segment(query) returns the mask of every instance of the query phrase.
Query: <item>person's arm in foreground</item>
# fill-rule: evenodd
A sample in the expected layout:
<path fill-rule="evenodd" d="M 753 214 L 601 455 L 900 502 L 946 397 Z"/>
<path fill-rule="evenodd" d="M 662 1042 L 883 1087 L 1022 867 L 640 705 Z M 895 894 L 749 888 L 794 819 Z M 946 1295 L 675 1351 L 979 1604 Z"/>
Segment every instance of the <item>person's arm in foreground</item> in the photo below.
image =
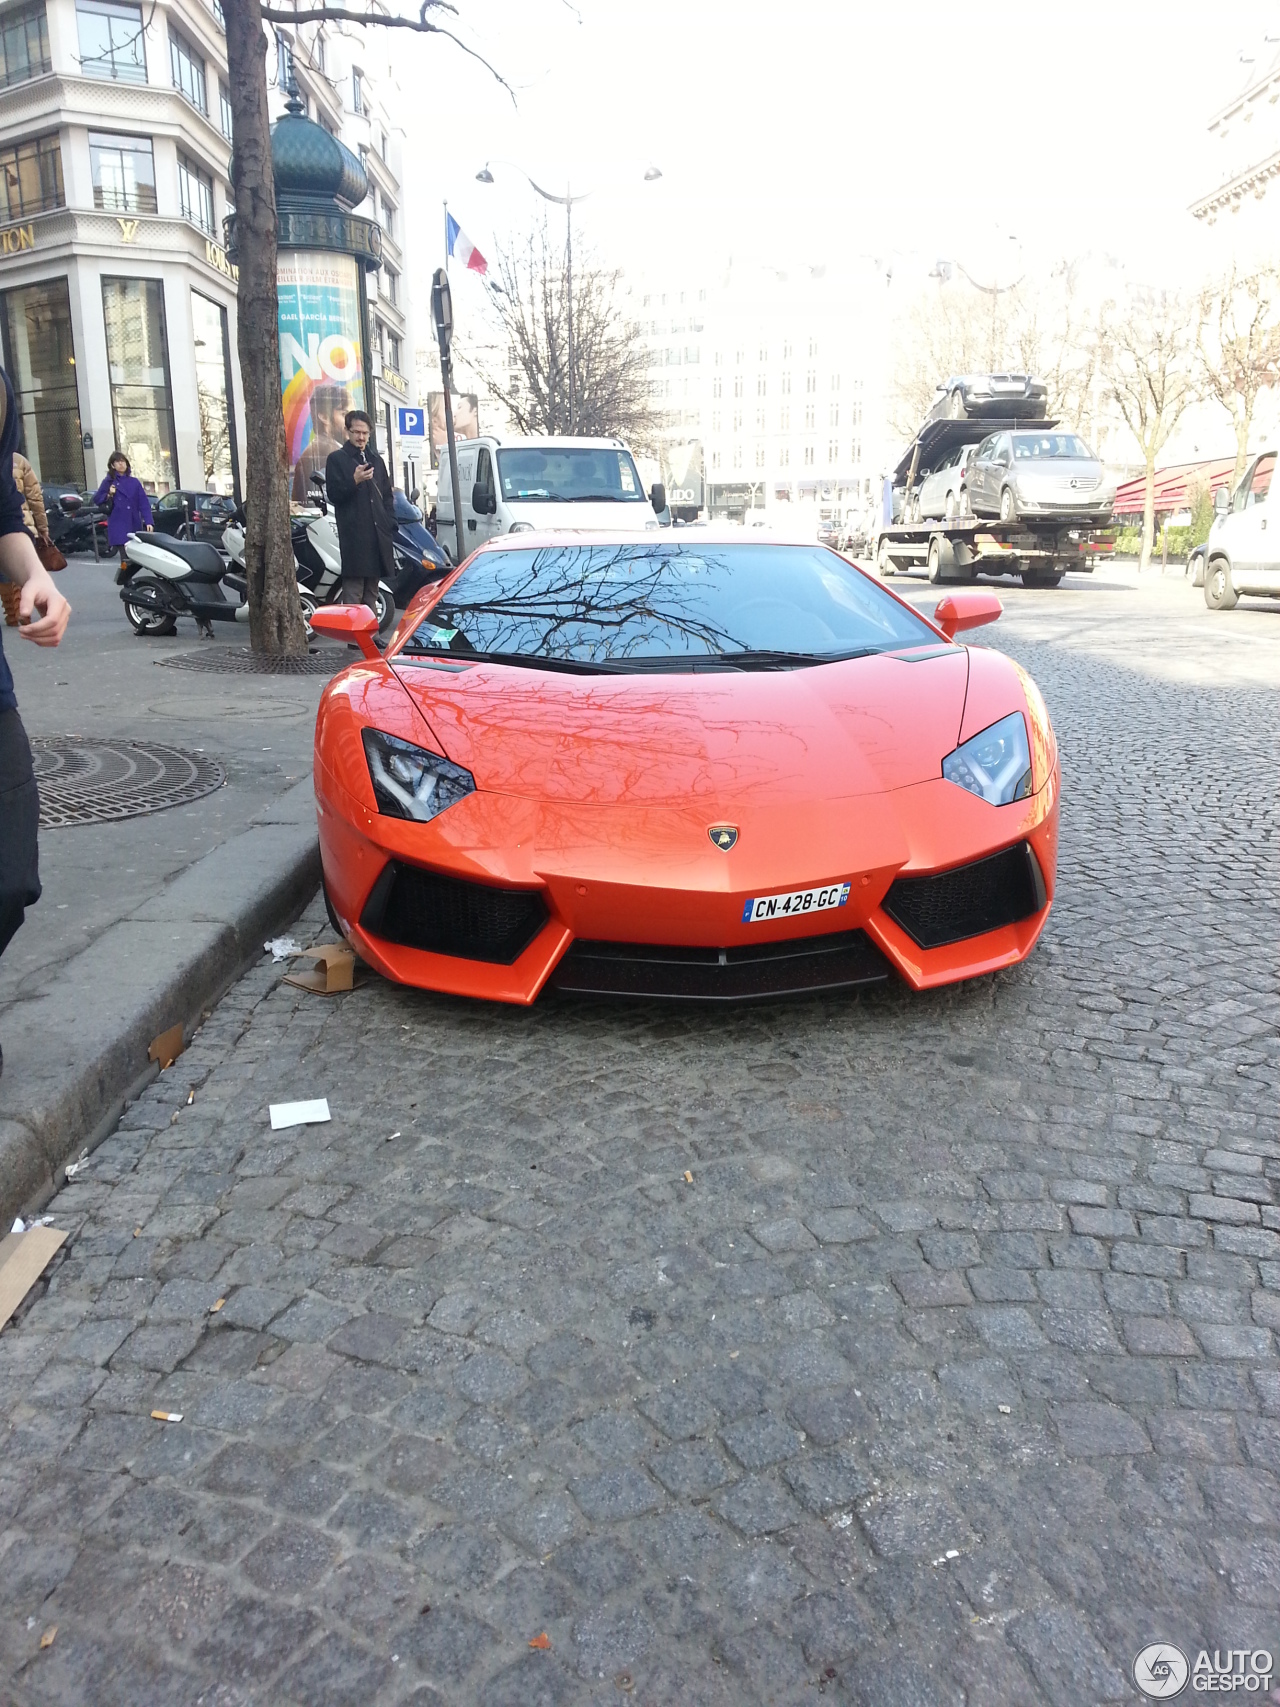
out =
<path fill-rule="evenodd" d="M 29 535 L 23 527 L 20 531 L 0 534 L 0 574 L 20 588 L 19 631 L 21 637 L 43 646 L 56 646 L 64 635 L 71 612 L 70 606 L 38 559 Z"/>

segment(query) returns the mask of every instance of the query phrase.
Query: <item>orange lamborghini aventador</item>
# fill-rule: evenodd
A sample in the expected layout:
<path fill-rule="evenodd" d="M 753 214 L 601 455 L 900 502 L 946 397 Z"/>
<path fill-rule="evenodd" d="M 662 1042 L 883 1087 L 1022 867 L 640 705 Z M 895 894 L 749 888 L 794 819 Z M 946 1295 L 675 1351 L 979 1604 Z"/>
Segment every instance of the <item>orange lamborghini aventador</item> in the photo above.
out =
<path fill-rule="evenodd" d="M 334 922 L 365 960 L 391 979 L 439 991 L 527 1005 L 543 990 L 733 1001 L 859 985 L 897 973 L 917 989 L 984 974 L 1026 958 L 1044 925 L 1054 892 L 1060 778 L 1055 738 L 1037 686 L 1002 653 L 958 644 L 954 635 L 1000 616 L 993 593 L 964 588 L 941 600 L 932 623 L 876 580 L 826 548 L 686 529 L 626 535 L 512 533 L 489 542 L 410 606 L 384 656 L 362 606 L 319 611 L 315 628 L 358 641 L 365 656 L 331 681 L 318 710 L 314 773 L 326 894 Z"/>

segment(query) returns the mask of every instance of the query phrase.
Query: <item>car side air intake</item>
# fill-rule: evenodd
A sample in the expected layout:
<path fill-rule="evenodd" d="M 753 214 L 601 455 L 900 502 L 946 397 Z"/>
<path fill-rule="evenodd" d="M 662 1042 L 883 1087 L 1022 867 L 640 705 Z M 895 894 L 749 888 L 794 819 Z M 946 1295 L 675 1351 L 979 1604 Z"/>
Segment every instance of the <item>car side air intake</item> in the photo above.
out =
<path fill-rule="evenodd" d="M 541 930 L 549 914 L 539 891 L 505 889 L 449 877 L 406 863 L 390 861 L 374 886 L 361 916 L 361 928 L 384 941 L 419 950 L 504 965 L 513 963 Z"/>
<path fill-rule="evenodd" d="M 1024 920 L 1042 909 L 1047 902 L 1043 876 L 1030 845 L 1025 842 L 978 861 L 932 875 L 899 877 L 890 887 L 881 909 L 923 949 L 938 948 Z"/>

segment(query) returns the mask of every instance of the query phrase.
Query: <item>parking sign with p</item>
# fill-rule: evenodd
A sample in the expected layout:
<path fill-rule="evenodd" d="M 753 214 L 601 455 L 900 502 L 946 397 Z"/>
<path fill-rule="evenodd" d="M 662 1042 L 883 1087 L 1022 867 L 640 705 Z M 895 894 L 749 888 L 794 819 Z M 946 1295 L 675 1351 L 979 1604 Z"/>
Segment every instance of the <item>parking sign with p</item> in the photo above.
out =
<path fill-rule="evenodd" d="M 398 411 L 400 437 L 420 437 L 426 434 L 426 411 L 420 408 L 410 408 L 400 407 Z"/>

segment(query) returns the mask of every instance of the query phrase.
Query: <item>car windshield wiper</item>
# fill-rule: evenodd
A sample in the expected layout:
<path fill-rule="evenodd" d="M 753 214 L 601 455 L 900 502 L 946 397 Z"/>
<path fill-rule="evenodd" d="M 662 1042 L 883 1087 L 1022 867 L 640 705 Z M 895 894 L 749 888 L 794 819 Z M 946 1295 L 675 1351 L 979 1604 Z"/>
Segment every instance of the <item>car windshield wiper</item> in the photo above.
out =
<path fill-rule="evenodd" d="M 878 653 L 882 648 L 874 645 L 837 653 L 812 653 L 776 650 L 748 650 L 710 654 L 711 660 L 724 663 L 740 669 L 757 669 L 807 667 L 860 658 Z"/>

